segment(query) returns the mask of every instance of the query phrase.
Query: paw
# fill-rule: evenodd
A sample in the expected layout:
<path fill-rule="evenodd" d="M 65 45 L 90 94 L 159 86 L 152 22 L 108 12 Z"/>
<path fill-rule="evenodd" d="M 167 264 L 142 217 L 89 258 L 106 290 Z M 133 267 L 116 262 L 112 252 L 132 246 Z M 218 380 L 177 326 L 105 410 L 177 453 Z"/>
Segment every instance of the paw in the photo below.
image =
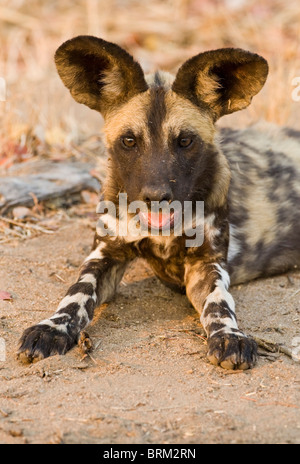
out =
<path fill-rule="evenodd" d="M 59 331 L 54 327 L 47 325 L 40 324 L 27 328 L 24 332 L 20 340 L 20 346 L 17 355 L 19 360 L 25 363 L 31 363 L 55 355 L 59 354 L 61 355 L 66 353 L 75 343 L 67 333 Z"/>
<path fill-rule="evenodd" d="M 207 356 L 210 362 L 215 365 L 219 365 L 225 369 L 238 369 L 245 370 L 251 368 L 255 365 L 257 358 L 257 346 L 254 340 L 245 336 L 232 333 L 228 334 L 215 334 L 208 339 L 208 354 Z"/>

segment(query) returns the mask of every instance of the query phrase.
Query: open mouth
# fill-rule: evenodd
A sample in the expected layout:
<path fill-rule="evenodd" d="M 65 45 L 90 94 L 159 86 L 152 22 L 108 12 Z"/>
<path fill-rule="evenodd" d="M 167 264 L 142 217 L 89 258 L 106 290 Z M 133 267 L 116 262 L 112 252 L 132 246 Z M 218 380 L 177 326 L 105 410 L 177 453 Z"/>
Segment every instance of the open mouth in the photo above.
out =
<path fill-rule="evenodd" d="M 164 230 L 164 229 L 173 227 L 174 223 L 174 216 L 175 218 L 174 212 L 171 212 L 165 213 L 162 211 L 158 211 L 160 212 L 140 212 L 139 215 L 140 220 L 143 225 L 153 229 L 160 230 Z"/>

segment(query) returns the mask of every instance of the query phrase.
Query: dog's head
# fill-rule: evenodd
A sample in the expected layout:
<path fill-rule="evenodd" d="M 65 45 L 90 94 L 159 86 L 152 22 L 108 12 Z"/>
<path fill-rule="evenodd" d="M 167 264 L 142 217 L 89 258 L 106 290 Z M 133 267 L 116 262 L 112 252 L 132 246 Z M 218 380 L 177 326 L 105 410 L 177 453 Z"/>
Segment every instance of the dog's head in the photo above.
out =
<path fill-rule="evenodd" d="M 230 176 L 228 165 L 214 141 L 214 122 L 222 116 L 245 108 L 249 105 L 253 96 L 258 93 L 264 84 L 268 73 L 267 61 L 260 56 L 240 49 L 227 48 L 201 53 L 185 62 L 174 77 L 166 73 L 158 72 L 151 76 L 145 76 L 140 66 L 126 51 L 115 44 L 91 36 L 80 36 L 62 44 L 57 51 L 55 57 L 58 73 L 76 101 L 100 112 L 104 117 L 107 148 L 111 159 L 110 182 L 114 183 L 116 192 L 126 192 L 129 201 L 140 200 L 145 201 L 200 200 L 205 201 L 208 208 L 215 208 L 223 204 L 226 199 Z"/>

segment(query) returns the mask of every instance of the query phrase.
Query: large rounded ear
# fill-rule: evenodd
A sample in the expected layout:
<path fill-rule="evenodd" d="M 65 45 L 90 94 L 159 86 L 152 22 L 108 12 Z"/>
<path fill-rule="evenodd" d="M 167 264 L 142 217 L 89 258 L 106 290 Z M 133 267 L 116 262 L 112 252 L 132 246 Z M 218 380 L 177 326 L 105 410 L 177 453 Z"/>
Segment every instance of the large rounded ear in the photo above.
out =
<path fill-rule="evenodd" d="M 191 100 L 198 105 L 210 108 L 213 113 L 215 120 L 222 116 L 245 108 L 250 104 L 252 97 L 260 91 L 266 80 L 268 73 L 268 65 L 266 60 L 260 56 L 241 49 L 225 48 L 198 54 L 184 63 L 179 70 L 172 87 L 173 91 Z"/>
<path fill-rule="evenodd" d="M 143 71 L 138 63 L 134 61 L 133 57 L 123 49 L 117 45 L 92 36 L 78 36 L 62 44 L 55 53 L 55 61 L 58 72 L 63 82 L 70 91 L 73 97 L 77 102 L 82 103 L 100 112 L 104 115 L 111 110 L 125 102 L 135 95 L 141 92 L 146 91 L 148 87 L 145 80 Z"/>

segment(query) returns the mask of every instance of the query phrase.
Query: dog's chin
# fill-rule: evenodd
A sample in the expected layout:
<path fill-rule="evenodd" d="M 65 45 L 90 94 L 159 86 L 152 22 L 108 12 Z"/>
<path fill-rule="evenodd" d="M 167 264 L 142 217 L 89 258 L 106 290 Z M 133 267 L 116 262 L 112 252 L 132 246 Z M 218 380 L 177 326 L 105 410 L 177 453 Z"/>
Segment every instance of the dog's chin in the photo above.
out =
<path fill-rule="evenodd" d="M 161 212 L 139 212 L 139 219 L 142 226 L 148 229 L 161 231 L 166 230 L 172 230 L 174 226 L 175 218 L 176 216 L 174 212 L 165 213 Z"/>

